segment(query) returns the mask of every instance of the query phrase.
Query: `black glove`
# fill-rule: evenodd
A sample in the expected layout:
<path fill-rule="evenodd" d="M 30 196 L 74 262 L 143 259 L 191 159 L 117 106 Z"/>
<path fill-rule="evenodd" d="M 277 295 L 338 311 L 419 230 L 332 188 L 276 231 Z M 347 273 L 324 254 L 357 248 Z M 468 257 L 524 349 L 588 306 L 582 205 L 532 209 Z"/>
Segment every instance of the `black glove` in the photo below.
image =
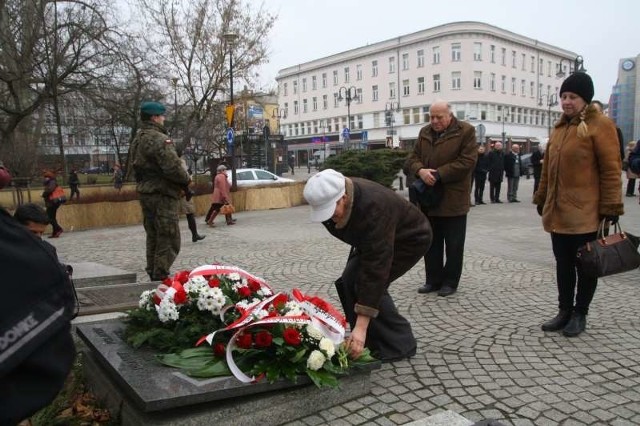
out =
<path fill-rule="evenodd" d="M 606 215 L 601 218 L 611 223 L 611 225 L 615 225 L 619 220 L 619 215 Z"/>
<path fill-rule="evenodd" d="M 194 195 L 194 191 L 189 188 L 187 188 L 183 191 L 185 191 L 185 199 L 186 201 L 190 201 L 193 195 Z"/>
<path fill-rule="evenodd" d="M 542 204 L 540 204 L 536 206 L 537 211 L 540 216 L 542 216 L 543 212 L 543 209 L 544 205 Z"/>

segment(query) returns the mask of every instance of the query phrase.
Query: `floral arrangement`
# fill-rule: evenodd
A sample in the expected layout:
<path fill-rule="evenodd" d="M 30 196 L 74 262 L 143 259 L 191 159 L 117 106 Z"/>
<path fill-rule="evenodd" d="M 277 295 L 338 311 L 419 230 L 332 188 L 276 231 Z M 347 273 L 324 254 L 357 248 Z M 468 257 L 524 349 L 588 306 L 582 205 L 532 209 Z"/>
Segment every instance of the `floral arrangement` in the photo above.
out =
<path fill-rule="evenodd" d="M 290 294 L 276 292 L 262 279 L 234 266 L 206 265 L 190 271 L 181 271 L 154 290 L 142 292 L 138 309 L 130 312 L 126 322 L 125 338 L 134 347 L 148 346 L 164 353 L 155 357 L 163 364 L 177 368 L 194 377 L 211 377 L 233 375 L 242 382 L 249 383 L 265 379 L 271 382 L 284 378 L 295 382 L 300 375 L 307 375 L 318 387 L 338 385 L 337 377 L 352 369 L 375 360 L 366 349 L 358 359 L 350 359 L 346 348 L 342 345 L 346 322 L 342 314 L 321 298 L 308 296 L 296 289 Z"/>

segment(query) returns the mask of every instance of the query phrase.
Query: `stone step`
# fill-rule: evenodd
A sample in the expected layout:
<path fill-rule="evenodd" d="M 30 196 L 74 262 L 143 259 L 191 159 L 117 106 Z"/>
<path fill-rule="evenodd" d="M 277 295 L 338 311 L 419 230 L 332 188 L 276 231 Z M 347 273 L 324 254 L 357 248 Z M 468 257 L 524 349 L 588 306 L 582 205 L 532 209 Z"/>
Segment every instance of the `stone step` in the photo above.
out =
<path fill-rule="evenodd" d="M 136 273 L 130 272 L 114 267 L 93 262 L 73 262 L 67 264 L 73 267 L 73 279 L 76 289 L 88 287 L 113 285 L 131 283 L 137 281 Z"/>
<path fill-rule="evenodd" d="M 80 307 L 79 312 L 79 316 L 92 315 L 114 312 L 121 312 L 138 307 L 139 298 L 143 291 L 157 288 L 159 282 L 130 282 L 123 284 L 116 284 L 76 288 Z"/>

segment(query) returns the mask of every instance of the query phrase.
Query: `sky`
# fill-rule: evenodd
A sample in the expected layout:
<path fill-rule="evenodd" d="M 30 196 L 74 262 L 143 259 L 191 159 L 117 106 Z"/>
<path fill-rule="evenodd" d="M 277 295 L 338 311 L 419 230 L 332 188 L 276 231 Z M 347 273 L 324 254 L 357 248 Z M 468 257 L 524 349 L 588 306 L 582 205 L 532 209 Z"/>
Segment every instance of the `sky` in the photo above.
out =
<path fill-rule="evenodd" d="M 595 83 L 595 98 L 608 102 L 612 87 L 616 82 L 619 60 L 624 57 L 634 57 L 640 54 L 640 2 L 636 0 L 579 0 L 534 0 L 530 1 L 510 0 L 463 0 L 434 2 L 426 0 L 264 0 L 264 8 L 278 17 L 270 36 L 270 62 L 260 70 L 260 83 L 263 88 L 276 88 L 275 78 L 280 69 L 356 48 L 451 22 L 464 21 L 480 21 L 582 55 L 584 59 L 584 66 Z"/>

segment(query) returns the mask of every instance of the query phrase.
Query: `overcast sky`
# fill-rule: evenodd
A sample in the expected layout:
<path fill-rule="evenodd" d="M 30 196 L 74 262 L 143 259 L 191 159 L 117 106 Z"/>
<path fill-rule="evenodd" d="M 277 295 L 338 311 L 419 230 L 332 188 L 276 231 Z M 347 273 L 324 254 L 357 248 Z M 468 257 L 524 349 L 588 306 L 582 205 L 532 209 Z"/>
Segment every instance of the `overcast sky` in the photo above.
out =
<path fill-rule="evenodd" d="M 537 0 L 529 1 L 507 0 L 464 0 L 435 2 L 424 0 L 264 0 L 265 8 L 278 16 L 270 41 L 270 62 L 261 69 L 261 82 L 264 87 L 275 87 L 275 77 L 280 69 L 351 49 L 455 21 L 480 21 L 583 55 L 585 67 L 595 82 L 595 98 L 607 102 L 616 79 L 619 58 L 640 55 L 640 2 L 636 0 Z"/>

